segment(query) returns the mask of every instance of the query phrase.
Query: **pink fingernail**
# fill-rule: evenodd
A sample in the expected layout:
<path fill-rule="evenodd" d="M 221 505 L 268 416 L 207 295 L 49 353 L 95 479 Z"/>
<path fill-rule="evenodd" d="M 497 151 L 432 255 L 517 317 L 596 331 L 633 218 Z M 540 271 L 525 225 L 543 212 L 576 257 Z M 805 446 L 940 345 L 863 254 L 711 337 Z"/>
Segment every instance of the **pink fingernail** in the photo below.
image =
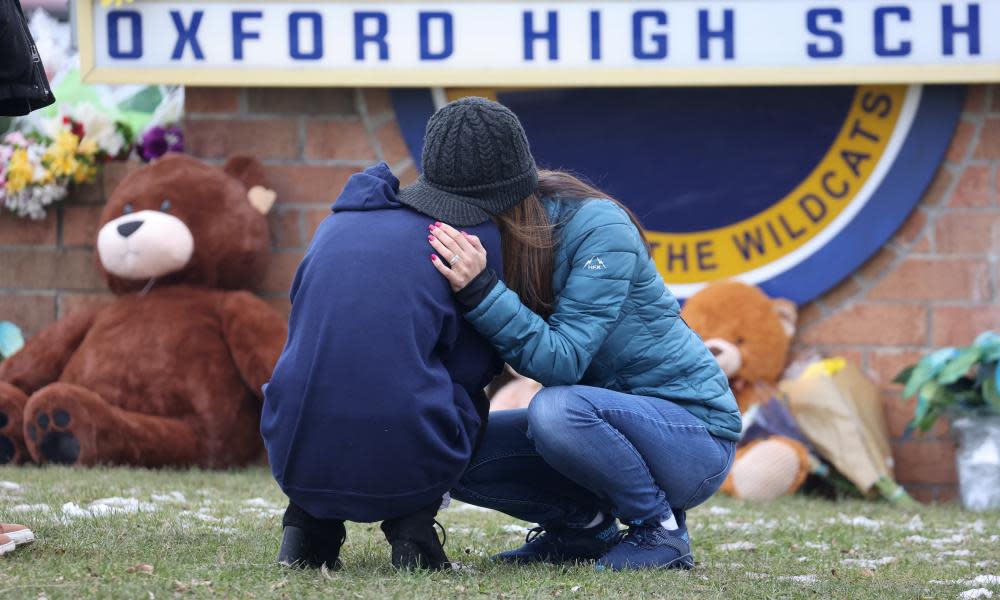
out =
<path fill-rule="evenodd" d="M 428 240 L 430 241 L 434 241 L 434 236 L 428 236 Z"/>
<path fill-rule="evenodd" d="M 431 256 L 431 260 L 433 261 L 437 261 L 438 259 L 438 257 L 437 256 L 432 254 Z"/>

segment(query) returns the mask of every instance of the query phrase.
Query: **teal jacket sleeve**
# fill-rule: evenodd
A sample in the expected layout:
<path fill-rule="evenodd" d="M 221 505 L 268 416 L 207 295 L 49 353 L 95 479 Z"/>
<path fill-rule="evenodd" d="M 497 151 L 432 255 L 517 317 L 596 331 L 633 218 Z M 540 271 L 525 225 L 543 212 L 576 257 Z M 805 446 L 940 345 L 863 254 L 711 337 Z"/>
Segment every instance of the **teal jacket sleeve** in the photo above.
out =
<path fill-rule="evenodd" d="M 593 200 L 586 203 L 564 227 L 559 243 L 563 251 L 556 254 L 566 261 L 569 272 L 565 283 L 555 299 L 554 311 L 547 321 L 522 304 L 517 294 L 499 282 L 486 298 L 464 316 L 478 332 L 491 341 L 505 361 L 520 373 L 536 380 L 546 386 L 571 385 L 579 382 L 613 326 L 619 319 L 629 294 L 640 257 L 645 257 L 644 243 L 625 212 L 610 201 Z"/>

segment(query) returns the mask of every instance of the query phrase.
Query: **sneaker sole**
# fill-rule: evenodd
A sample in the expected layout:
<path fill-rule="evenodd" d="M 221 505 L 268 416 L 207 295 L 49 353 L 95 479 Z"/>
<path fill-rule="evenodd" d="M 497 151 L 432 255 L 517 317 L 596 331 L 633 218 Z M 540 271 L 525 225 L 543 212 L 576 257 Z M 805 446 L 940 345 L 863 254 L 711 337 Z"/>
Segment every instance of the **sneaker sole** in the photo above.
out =
<path fill-rule="evenodd" d="M 12 541 L 7 543 L 0 545 L 0 555 L 3 555 L 12 551 L 16 549 L 16 544 Z"/>
<path fill-rule="evenodd" d="M 601 571 L 610 570 L 615 572 L 633 570 L 692 570 L 695 565 L 692 553 L 679 557 L 664 565 L 625 566 L 620 568 L 615 568 L 600 564 L 595 565 L 595 571 Z"/>
<path fill-rule="evenodd" d="M 20 531 L 11 532 L 4 534 L 14 542 L 17 546 L 30 544 L 35 541 L 35 536 L 31 530 L 18 530 Z"/>

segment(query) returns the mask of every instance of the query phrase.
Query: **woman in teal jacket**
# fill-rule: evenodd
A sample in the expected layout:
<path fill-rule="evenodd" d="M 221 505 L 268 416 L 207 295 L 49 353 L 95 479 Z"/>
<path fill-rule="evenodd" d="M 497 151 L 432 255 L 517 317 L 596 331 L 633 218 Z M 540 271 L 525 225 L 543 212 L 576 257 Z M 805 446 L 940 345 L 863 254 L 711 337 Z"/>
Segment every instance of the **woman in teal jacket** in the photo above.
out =
<path fill-rule="evenodd" d="M 468 195 L 470 204 L 491 209 L 473 175 L 490 169 L 490 160 L 521 161 L 534 190 L 493 217 L 500 227 L 505 279 L 486 268 L 486 253 L 478 239 L 439 222 L 431 225 L 432 262 L 451 285 L 468 321 L 515 370 L 547 386 L 534 397 L 528 410 L 494 412 L 481 445 L 452 495 L 464 501 L 489 507 L 538 524 L 523 547 L 497 556 L 515 562 L 597 560 L 598 568 L 693 567 L 684 511 L 706 500 L 720 487 L 730 467 L 741 426 L 739 412 L 726 378 L 702 340 L 679 317 L 679 306 L 652 262 L 638 221 L 623 205 L 566 173 L 537 171 L 525 140 L 500 158 L 485 154 L 477 137 L 492 135 L 491 127 L 514 128 L 524 135 L 516 118 L 490 119 L 500 105 L 481 99 L 468 99 L 441 109 L 428 126 L 428 144 L 444 130 L 454 137 L 444 151 L 458 154 L 456 173 L 445 182 L 428 180 L 427 171 L 415 185 L 457 196 Z M 617 518 L 630 527 L 627 534 L 618 535 Z"/>

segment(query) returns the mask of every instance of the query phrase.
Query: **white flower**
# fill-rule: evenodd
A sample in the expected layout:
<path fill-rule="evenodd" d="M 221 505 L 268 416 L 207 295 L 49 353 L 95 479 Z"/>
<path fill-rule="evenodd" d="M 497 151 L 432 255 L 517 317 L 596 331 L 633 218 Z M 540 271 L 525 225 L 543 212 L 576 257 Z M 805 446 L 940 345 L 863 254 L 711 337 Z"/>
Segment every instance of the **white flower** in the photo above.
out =
<path fill-rule="evenodd" d="M 110 156 L 117 156 L 122 150 L 126 142 L 124 136 L 119 132 L 113 119 L 92 104 L 82 104 L 66 109 L 66 116 L 82 124 L 84 131 L 84 136 L 81 142 L 93 140 L 102 151 Z"/>

